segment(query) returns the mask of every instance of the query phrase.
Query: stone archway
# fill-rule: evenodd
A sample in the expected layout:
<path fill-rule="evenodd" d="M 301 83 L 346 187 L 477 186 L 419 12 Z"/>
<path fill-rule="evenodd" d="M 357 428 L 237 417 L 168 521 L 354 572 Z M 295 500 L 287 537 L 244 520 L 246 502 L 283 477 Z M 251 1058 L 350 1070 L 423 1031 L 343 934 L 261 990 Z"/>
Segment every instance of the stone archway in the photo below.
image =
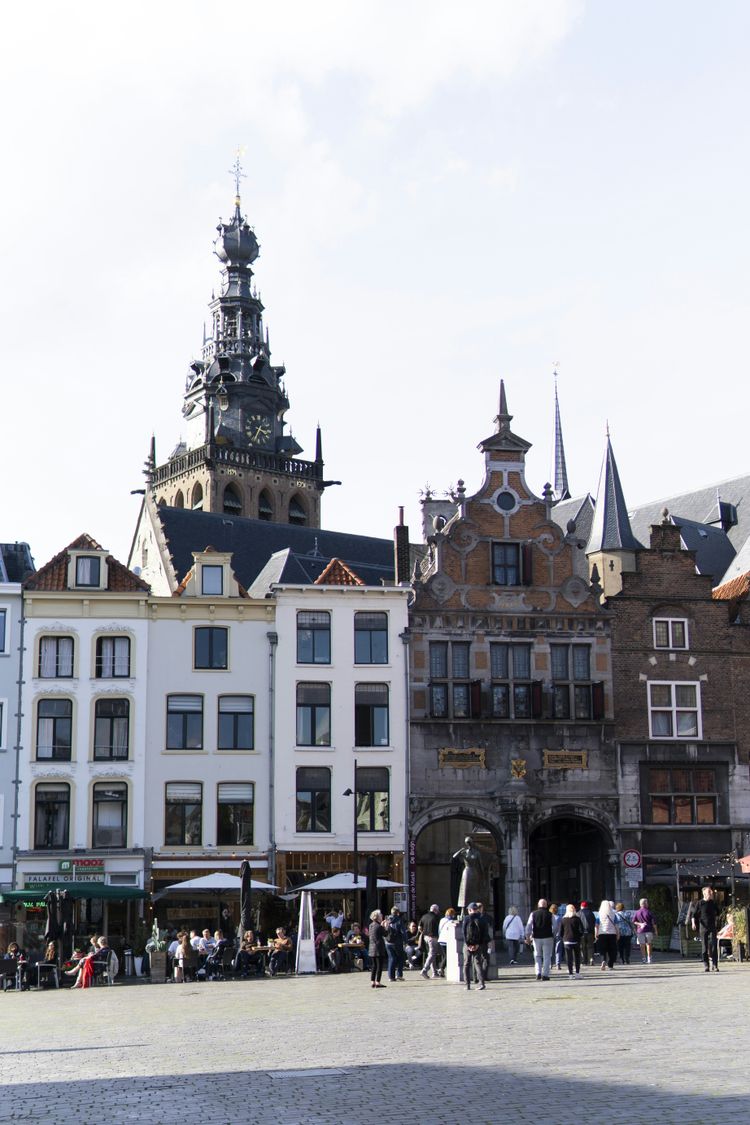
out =
<path fill-rule="evenodd" d="M 611 862 L 613 840 L 611 831 L 600 821 L 591 816 L 580 815 L 571 809 L 551 813 L 535 825 L 529 833 L 529 867 L 532 902 L 542 898 L 559 903 L 579 902 L 583 899 L 598 905 L 601 899 L 615 897 L 614 872 Z"/>
<path fill-rule="evenodd" d="M 450 904 L 456 907 L 461 868 L 461 863 L 453 861 L 452 857 L 463 845 L 466 836 L 472 836 L 474 842 L 485 854 L 487 912 L 502 921 L 504 907 L 504 873 L 502 867 L 502 838 L 497 828 L 488 821 L 465 810 L 452 810 L 423 817 L 421 825 L 415 827 L 415 876 L 416 911 L 417 917 L 433 903 L 437 903 L 443 912 Z"/>

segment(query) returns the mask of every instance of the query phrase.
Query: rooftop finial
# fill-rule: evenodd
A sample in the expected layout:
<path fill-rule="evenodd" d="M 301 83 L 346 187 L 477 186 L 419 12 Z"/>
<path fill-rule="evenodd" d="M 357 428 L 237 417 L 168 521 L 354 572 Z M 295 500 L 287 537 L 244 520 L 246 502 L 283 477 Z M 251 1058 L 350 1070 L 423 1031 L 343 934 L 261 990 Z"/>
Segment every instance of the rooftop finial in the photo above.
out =
<path fill-rule="evenodd" d="M 241 163 L 241 157 L 246 150 L 244 146 L 238 146 L 236 153 L 236 158 L 232 167 L 229 171 L 234 178 L 235 182 L 235 206 L 238 210 L 240 206 L 240 183 L 241 179 L 246 178 L 246 174 L 243 169 Z"/>

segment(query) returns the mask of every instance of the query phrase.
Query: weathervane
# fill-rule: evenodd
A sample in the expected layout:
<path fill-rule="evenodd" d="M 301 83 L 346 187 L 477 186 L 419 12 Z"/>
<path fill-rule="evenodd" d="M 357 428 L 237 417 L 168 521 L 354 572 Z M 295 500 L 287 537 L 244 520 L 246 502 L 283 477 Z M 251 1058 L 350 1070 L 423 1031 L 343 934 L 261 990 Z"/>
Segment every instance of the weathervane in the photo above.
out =
<path fill-rule="evenodd" d="M 236 196 L 236 201 L 239 202 L 240 190 L 240 182 L 242 178 L 246 178 L 246 174 L 242 167 L 240 158 L 246 150 L 244 146 L 238 146 L 236 153 L 236 158 L 232 168 L 228 171 L 234 178 L 235 182 Z"/>

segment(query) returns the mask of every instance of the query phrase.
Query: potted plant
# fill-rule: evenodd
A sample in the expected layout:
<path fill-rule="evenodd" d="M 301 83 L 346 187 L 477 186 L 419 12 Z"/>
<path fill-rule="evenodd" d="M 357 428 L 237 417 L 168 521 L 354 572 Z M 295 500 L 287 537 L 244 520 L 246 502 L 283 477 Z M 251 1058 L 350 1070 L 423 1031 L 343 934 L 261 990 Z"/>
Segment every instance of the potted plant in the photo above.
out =
<path fill-rule="evenodd" d="M 157 918 L 155 916 L 152 929 L 151 936 L 146 943 L 145 948 L 149 955 L 149 976 L 152 981 L 157 980 L 162 981 L 166 980 L 167 952 L 166 931 L 159 929 Z"/>

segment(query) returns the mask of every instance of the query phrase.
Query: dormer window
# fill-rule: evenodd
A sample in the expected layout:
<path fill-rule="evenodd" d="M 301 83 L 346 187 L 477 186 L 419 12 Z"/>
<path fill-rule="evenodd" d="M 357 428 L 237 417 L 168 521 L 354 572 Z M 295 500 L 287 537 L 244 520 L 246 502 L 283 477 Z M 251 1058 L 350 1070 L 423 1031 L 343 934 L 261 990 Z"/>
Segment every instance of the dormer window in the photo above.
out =
<path fill-rule="evenodd" d="M 208 565 L 204 564 L 201 568 L 201 591 L 203 595 L 223 596 L 223 574 L 224 568 L 220 565 Z"/>
<path fill-rule="evenodd" d="M 78 556 L 75 561 L 75 585 L 78 587 L 88 587 L 99 588 L 101 584 L 101 561 L 99 557 L 95 556 Z"/>

